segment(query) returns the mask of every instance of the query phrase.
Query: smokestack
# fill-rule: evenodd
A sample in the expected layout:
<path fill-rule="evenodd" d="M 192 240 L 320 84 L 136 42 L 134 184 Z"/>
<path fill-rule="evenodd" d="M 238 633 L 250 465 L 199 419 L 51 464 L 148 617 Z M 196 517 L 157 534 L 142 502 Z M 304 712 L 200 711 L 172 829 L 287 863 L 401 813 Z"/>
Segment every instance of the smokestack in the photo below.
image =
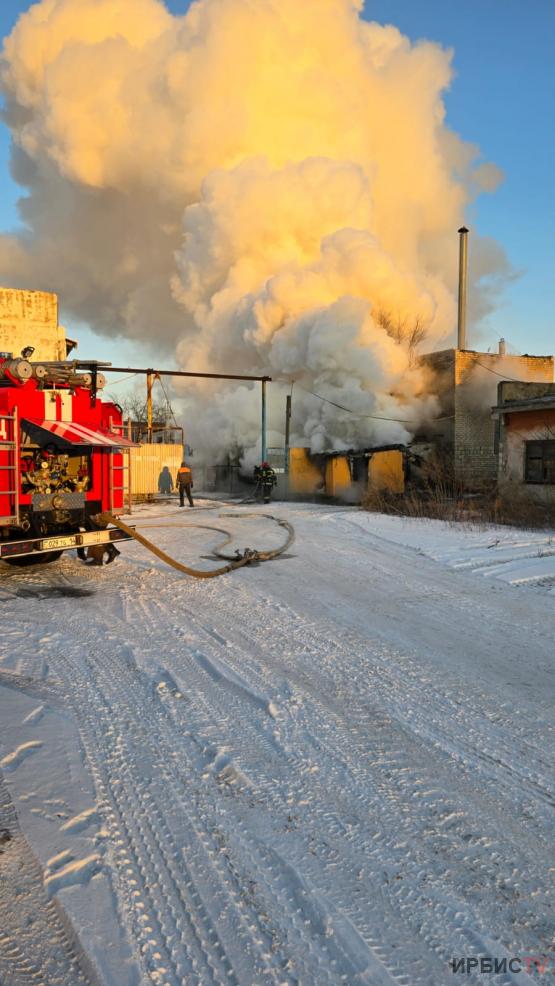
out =
<path fill-rule="evenodd" d="M 506 353 L 506 344 L 505 339 L 502 337 L 499 339 L 498 350 L 499 355 L 504 356 Z"/>
<path fill-rule="evenodd" d="M 458 300 L 458 326 L 457 347 L 462 350 L 466 349 L 466 303 L 467 281 L 467 239 L 469 230 L 464 226 L 458 229 L 459 237 L 459 277 Z"/>

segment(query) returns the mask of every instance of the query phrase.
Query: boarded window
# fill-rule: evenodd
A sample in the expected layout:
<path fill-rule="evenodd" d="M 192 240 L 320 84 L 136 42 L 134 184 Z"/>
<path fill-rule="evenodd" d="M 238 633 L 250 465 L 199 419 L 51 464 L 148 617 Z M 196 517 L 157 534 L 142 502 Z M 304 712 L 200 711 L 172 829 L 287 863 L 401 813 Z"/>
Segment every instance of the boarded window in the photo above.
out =
<path fill-rule="evenodd" d="M 547 440 L 543 441 L 527 441 L 526 446 L 525 469 L 525 482 L 532 483 L 555 484 L 555 440 Z"/>

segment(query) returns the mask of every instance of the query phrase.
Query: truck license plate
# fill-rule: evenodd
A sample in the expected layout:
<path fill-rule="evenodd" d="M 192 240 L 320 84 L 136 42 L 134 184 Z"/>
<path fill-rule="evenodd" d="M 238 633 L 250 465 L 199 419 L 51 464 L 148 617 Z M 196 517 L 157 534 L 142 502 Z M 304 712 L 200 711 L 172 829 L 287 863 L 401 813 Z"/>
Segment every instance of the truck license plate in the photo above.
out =
<path fill-rule="evenodd" d="M 42 540 L 41 545 L 41 550 L 46 551 L 73 547 L 78 545 L 77 535 L 72 536 L 54 537 Z"/>
<path fill-rule="evenodd" d="M 73 535 L 69 535 L 57 537 L 53 537 L 42 540 L 40 547 L 42 551 L 46 551 L 60 549 L 64 549 L 81 546 L 86 546 L 96 544 L 109 543 L 110 539 L 110 535 L 109 531 L 99 531 L 97 532 L 86 532 Z"/>

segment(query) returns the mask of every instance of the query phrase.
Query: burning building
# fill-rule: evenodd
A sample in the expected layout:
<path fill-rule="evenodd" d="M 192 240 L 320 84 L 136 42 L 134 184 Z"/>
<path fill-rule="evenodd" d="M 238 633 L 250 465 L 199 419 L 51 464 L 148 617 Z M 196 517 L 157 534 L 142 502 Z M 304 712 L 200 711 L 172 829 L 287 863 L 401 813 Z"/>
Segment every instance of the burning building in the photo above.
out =
<path fill-rule="evenodd" d="M 22 14 L 5 44 L 0 83 L 13 143 L 12 175 L 24 188 L 21 207 L 26 229 L 0 236 L 0 278 L 6 283 L 28 283 L 57 290 L 70 317 L 92 325 L 97 332 L 153 344 L 183 368 L 269 375 L 275 382 L 269 416 L 269 445 L 282 441 L 283 398 L 293 379 L 296 383 L 290 441 L 315 453 L 409 442 L 416 428 L 436 417 L 437 407 L 413 359 L 415 334 L 425 325 L 428 348 L 446 347 L 456 315 L 457 251 L 453 233 L 476 194 L 494 190 L 500 172 L 447 127 L 443 97 L 453 76 L 452 53 L 430 41 L 413 43 L 393 26 L 366 20 L 359 0 L 257 0 L 201 0 L 175 16 L 158 0 L 41 0 Z M 218 393 L 200 383 L 183 386 L 182 397 L 189 441 L 216 462 L 241 445 L 250 469 L 260 454 L 258 407 L 247 387 L 233 384 Z M 489 312 L 492 300 L 482 281 L 509 269 L 501 247 L 476 237 L 470 288 L 479 316 Z"/>

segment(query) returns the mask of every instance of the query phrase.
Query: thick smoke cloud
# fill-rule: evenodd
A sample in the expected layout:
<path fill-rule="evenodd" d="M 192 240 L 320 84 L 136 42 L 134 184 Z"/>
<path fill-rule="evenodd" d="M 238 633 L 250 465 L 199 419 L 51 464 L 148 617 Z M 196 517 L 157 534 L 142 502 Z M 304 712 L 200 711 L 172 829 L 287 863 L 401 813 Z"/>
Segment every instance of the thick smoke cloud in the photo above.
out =
<path fill-rule="evenodd" d="M 393 27 L 363 21 L 359 0 L 197 0 L 183 17 L 173 17 L 159 0 L 42 0 L 21 17 L 5 45 L 1 74 L 8 123 L 14 138 L 13 174 L 26 191 L 20 205 L 26 232 L 0 238 L 0 280 L 13 285 L 57 290 L 67 314 L 89 321 L 99 333 L 149 340 L 188 369 L 265 373 L 295 384 L 294 440 L 318 449 L 407 439 L 437 408 L 413 354 L 421 326 L 427 330 L 426 349 L 451 342 L 455 321 L 458 226 L 473 195 L 496 186 L 496 168 L 479 162 L 479 152 L 445 128 L 442 96 L 451 79 L 450 53 L 427 41 L 413 45 Z M 217 449 L 256 443 L 259 405 L 248 387 L 232 387 L 215 395 L 214 387 L 196 385 L 184 401 L 196 410 L 184 422 L 193 441 Z M 504 257 L 486 244 L 476 252 L 475 279 L 503 270 Z M 277 444 L 284 396 L 273 389 L 271 421 Z M 492 299 L 478 282 L 471 288 L 478 316 L 488 311 Z M 352 416 L 309 395 L 312 390 L 357 412 Z M 394 423 L 362 416 L 400 418 Z"/>

